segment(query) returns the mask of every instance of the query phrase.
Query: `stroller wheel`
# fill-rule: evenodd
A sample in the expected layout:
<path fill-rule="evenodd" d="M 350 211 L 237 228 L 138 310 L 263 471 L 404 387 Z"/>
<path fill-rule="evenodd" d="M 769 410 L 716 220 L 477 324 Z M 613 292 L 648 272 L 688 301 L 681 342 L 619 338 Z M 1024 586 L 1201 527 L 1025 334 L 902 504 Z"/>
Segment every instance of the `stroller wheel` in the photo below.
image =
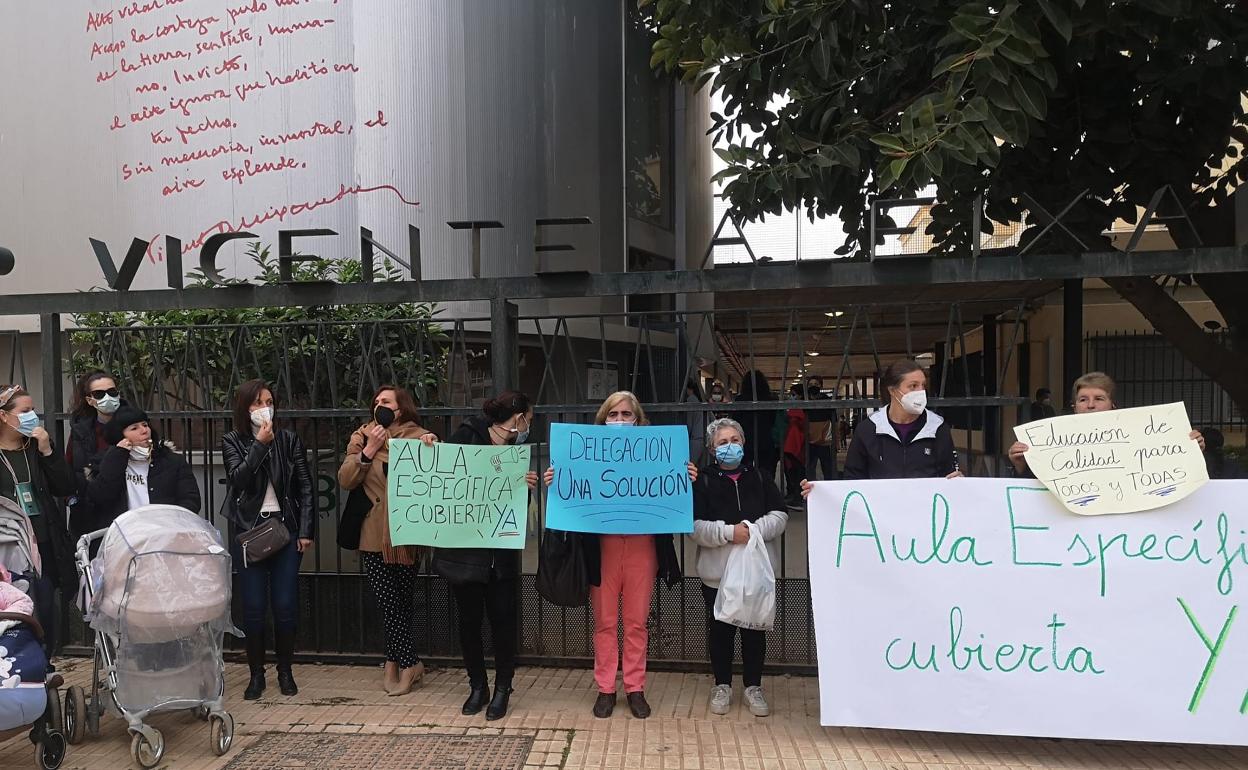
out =
<path fill-rule="evenodd" d="M 57 770 L 63 762 L 66 752 L 66 738 L 59 732 L 53 731 L 47 733 L 41 742 L 35 745 L 35 758 L 36 766 L 45 770 Z"/>
<path fill-rule="evenodd" d="M 64 706 L 63 724 L 65 736 L 69 744 L 76 745 L 82 742 L 88 718 L 87 709 L 84 691 L 78 686 L 72 686 L 67 690 Z"/>
<path fill-rule="evenodd" d="M 157 731 L 153 730 L 156 740 L 154 744 L 141 732 L 134 733 L 131 744 L 131 754 L 134 761 L 142 767 L 148 769 L 153 768 L 158 765 L 163 757 L 165 746 L 163 735 Z"/>
<path fill-rule="evenodd" d="M 226 712 L 221 714 L 213 714 L 210 718 L 210 733 L 212 749 L 215 755 L 221 756 L 227 753 L 231 746 L 234 733 L 234 721 L 230 713 Z"/>

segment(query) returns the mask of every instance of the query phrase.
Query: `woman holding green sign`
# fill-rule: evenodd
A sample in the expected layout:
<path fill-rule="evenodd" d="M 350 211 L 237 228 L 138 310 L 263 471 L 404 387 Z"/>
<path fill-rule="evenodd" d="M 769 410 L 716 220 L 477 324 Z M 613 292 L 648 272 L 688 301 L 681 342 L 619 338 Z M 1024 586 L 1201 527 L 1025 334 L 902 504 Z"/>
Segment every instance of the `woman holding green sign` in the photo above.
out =
<path fill-rule="evenodd" d="M 514 677 L 518 622 L 520 551 L 512 549 L 469 548 L 435 548 L 433 560 L 434 571 L 450 582 L 458 610 L 460 638 L 464 661 L 470 682 L 470 693 L 461 710 L 464 715 L 473 716 L 486 708 L 486 720 L 493 721 L 506 716 Z M 449 438 L 448 443 L 474 445 L 526 444 L 532 423 L 533 411 L 529 397 L 523 393 L 507 391 L 484 403 L 481 416 L 469 417 Z M 487 615 L 492 629 L 496 670 L 493 699 L 487 681 L 482 622 Z M 529 471 L 525 480 L 531 490 L 537 487 L 537 474 Z"/>
<path fill-rule="evenodd" d="M 438 438 L 418 424 L 419 415 L 414 399 L 406 390 L 392 385 L 381 385 L 375 393 L 371 420 L 352 434 L 338 476 L 339 485 L 346 491 L 362 487 L 372 504 L 361 526 L 358 552 L 368 581 L 382 609 L 385 629 L 386 660 L 382 687 L 391 696 L 406 695 L 423 676 L 425 667 L 416 652 L 411 628 L 419 549 L 415 546 L 394 546 L 390 534 L 387 483 L 388 443 L 391 438 L 419 439 L 431 444 Z"/>
<path fill-rule="evenodd" d="M 647 621 L 656 576 L 661 577 L 669 587 L 680 581 L 681 572 L 671 535 L 605 535 L 583 534 L 582 540 L 594 617 L 595 677 L 599 692 L 593 708 L 594 717 L 611 717 L 617 698 L 616 676 L 620 661 L 618 640 L 619 624 L 623 624 L 623 675 L 626 698 L 633 717 L 646 719 L 652 711 L 644 696 L 648 639 Z M 595 424 L 625 427 L 649 424 L 641 405 L 631 392 L 621 391 L 610 395 L 597 410 Z M 554 481 L 554 467 L 545 471 L 544 482 L 548 488 Z M 699 472 L 691 461 L 688 466 L 690 481 L 696 481 Z"/>

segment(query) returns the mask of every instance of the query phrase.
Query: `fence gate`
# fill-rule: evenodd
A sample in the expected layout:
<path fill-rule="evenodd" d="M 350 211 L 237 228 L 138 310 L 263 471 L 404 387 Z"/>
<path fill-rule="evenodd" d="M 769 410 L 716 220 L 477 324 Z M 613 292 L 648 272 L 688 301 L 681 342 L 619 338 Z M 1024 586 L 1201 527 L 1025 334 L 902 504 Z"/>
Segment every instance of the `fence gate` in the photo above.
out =
<path fill-rule="evenodd" d="M 589 422 L 605 394 L 621 388 L 636 392 L 653 422 L 688 426 L 691 453 L 702 458 L 705 425 L 718 414 L 734 416 L 764 442 L 776 415 L 789 408 L 831 408 L 850 425 L 879 405 L 876 372 L 901 355 L 930 356 L 932 405 L 949 417 L 965 451 L 963 467 L 984 470 L 985 431 L 1000 423 L 1001 409 L 1017 407 L 1022 400 L 1000 395 L 1009 360 L 968 349 L 968 335 L 982 328 L 984 317 L 1017 311 L 999 331 L 1011 351 L 1020 340 L 1022 299 L 997 300 L 988 304 L 943 302 L 793 307 L 760 306 L 588 315 L 516 315 L 497 302 L 494 316 L 440 320 L 430 315 L 366 320 L 176 325 L 77 325 L 62 331 L 60 370 L 67 378 L 98 367 L 113 374 L 126 399 L 146 409 L 162 436 L 172 440 L 196 472 L 203 494 L 203 514 L 228 534 L 222 506 L 226 486 L 219 448 L 222 435 L 230 430 L 229 397 L 240 382 L 258 376 L 272 382 L 280 422 L 303 437 L 314 470 L 319 521 L 315 548 L 302 560 L 298 649 L 307 658 L 329 661 L 378 659 L 384 651 L 380 611 L 361 575 L 356 553 L 337 549 L 334 538 L 344 500 L 335 478 L 349 435 L 365 421 L 375 388 L 388 382 L 408 387 L 422 404 L 422 424 L 445 437 L 494 390 L 494 352 L 505 338 L 516 352 L 517 383 L 538 403 L 533 439 L 542 439 L 550 422 Z M 593 617 L 588 608 L 559 608 L 542 601 L 534 587 L 537 547 L 544 520 L 544 500 L 534 494 L 521 582 L 519 647 L 523 663 L 586 665 L 592 658 Z M 777 622 L 767 638 L 770 668 L 809 673 L 816 666 L 805 511 L 793 511 L 783 541 Z M 675 588 L 656 589 L 650 616 L 649 660 L 657 669 L 706 666 L 706 615 L 691 541 L 681 536 L 677 545 L 686 576 Z M 454 604 L 446 582 L 422 569 L 413 624 L 419 652 L 433 659 L 456 660 L 460 654 Z M 753 371 L 763 372 L 771 393 L 747 391 L 727 405 L 690 398 L 686 385 L 706 387 L 714 376 L 735 389 Z M 784 400 L 791 384 L 817 374 L 834 401 Z M 88 638 L 80 621 L 70 622 L 71 651 L 85 652 Z M 535 470 L 547 467 L 547 446 L 535 445 Z"/>

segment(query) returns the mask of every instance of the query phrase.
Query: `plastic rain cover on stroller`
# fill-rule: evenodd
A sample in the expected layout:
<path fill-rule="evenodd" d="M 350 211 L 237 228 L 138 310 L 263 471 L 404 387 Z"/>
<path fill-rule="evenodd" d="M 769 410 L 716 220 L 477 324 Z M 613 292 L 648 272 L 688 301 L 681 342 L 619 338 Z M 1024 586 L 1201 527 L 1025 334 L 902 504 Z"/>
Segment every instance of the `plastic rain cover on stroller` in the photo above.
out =
<path fill-rule="evenodd" d="M 96 585 L 89 618 L 92 629 L 110 636 L 116 643 L 117 702 L 127 711 L 144 712 L 177 702 L 214 700 L 220 697 L 223 684 L 223 634 L 234 631 L 230 618 L 231 558 L 216 529 L 197 515 L 177 506 L 147 505 L 118 516 L 105 535 L 91 569 Z"/>
<path fill-rule="evenodd" d="M 29 519 L 17 506 L 6 498 L 0 497 L 0 562 L 14 577 L 14 582 L 25 591 L 29 587 L 18 576 L 36 577 L 42 573 L 34 532 Z"/>

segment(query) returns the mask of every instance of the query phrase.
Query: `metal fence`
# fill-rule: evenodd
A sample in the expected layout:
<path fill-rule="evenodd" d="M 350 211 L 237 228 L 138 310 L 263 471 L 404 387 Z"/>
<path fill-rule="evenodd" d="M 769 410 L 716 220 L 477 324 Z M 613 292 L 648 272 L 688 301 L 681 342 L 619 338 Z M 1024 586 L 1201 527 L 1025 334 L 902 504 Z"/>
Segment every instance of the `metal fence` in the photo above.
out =
<path fill-rule="evenodd" d="M 203 493 L 203 513 L 225 532 L 229 530 L 221 512 L 225 478 L 219 452 L 221 436 L 231 428 L 227 398 L 241 381 L 260 376 L 272 381 L 282 424 L 300 434 L 308 448 L 315 477 L 319 525 L 315 548 L 302 561 L 298 648 L 303 656 L 324 660 L 372 660 L 384 651 L 380 610 L 362 578 L 356 553 L 337 549 L 334 540 L 344 498 L 335 480 L 349 434 L 365 420 L 372 393 L 382 382 L 409 386 L 422 401 L 422 424 L 445 437 L 493 391 L 490 361 L 494 318 L 388 320 L 361 323 L 299 322 L 241 325 L 79 327 L 63 331 L 63 374 L 99 367 L 114 374 L 125 397 L 146 408 L 162 435 L 173 440 L 195 471 Z M 621 388 L 637 392 L 653 422 L 689 425 L 692 454 L 702 451 L 701 430 L 715 414 L 774 414 L 787 408 L 833 408 L 858 418 L 879 405 L 874 377 L 890 358 L 937 349 L 934 370 L 946 373 L 933 387 L 933 405 L 980 415 L 963 423 L 963 442 L 972 452 L 963 467 L 976 466 L 974 431 L 1022 400 L 999 395 L 1009 361 L 969 356 L 966 336 L 982 323 L 974 307 L 908 305 L 845 307 L 832 314 L 825 308 L 772 308 L 513 317 L 520 389 L 536 397 L 534 464 L 538 470 L 547 466 L 546 426 L 553 422 L 589 422 L 605 394 Z M 521 662 L 583 664 L 592 659 L 593 617 L 588 608 L 559 608 L 542 601 L 534 587 L 538 544 L 545 520 L 544 499 L 533 495 L 520 591 Z M 768 667 L 796 672 L 814 671 L 815 656 L 805 512 L 794 511 L 783 539 L 776 624 L 768 634 Z M 701 667 L 706 659 L 706 612 L 695 571 L 693 542 L 679 537 L 677 549 L 687 576 L 674 589 L 657 588 L 651 610 L 649 659 L 656 668 Z M 833 401 L 737 401 L 728 405 L 685 400 L 685 384 L 706 382 L 706 357 L 720 358 L 729 339 L 738 368 L 718 373 L 729 381 L 755 368 L 764 369 L 781 392 L 794 376 L 820 374 Z M 434 659 L 456 659 L 460 654 L 454 604 L 446 581 L 425 571 L 418 583 L 414 627 L 419 651 Z M 833 317 L 823 328 L 839 354 L 811 357 L 807 348 L 811 317 Z M 81 652 L 85 636 L 81 623 L 71 623 L 71 642 Z M 1002 337 L 1019 342 L 1019 320 Z"/>
<path fill-rule="evenodd" d="M 1211 427 L 1223 430 L 1242 430 L 1245 426 L 1245 416 L 1235 406 L 1233 401 L 1221 387 L 1184 357 L 1165 337 L 1157 333 L 1110 332 L 1087 337 L 1086 344 L 1088 369 L 1109 372 L 1117 384 L 1116 399 L 1121 406 L 1138 406 L 1161 403 L 1185 402 L 1193 427 Z M 1224 345 L 1228 342 L 1225 331 L 1207 332 Z"/>

